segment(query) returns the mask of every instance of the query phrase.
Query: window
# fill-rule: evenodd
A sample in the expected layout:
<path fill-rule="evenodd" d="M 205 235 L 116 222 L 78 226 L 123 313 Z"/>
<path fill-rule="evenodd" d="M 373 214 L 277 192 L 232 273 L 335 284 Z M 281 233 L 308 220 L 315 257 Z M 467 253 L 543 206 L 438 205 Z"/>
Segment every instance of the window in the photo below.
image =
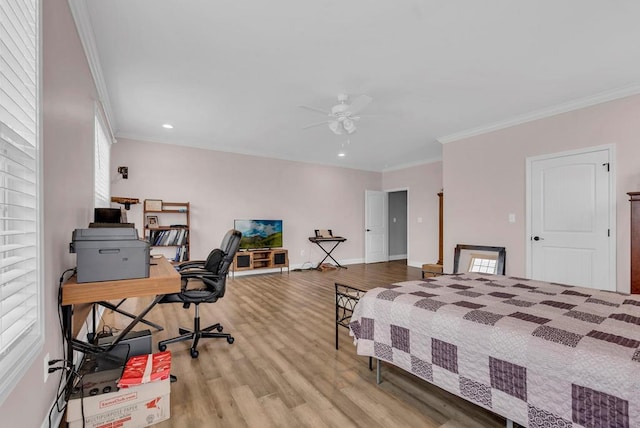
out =
<path fill-rule="evenodd" d="M 39 176 L 41 170 L 39 143 L 39 23 L 37 0 L 0 0 L 0 242 L 0 403 L 3 401 L 39 352 L 43 341 L 42 281 L 40 233 Z"/>
<path fill-rule="evenodd" d="M 103 207 L 110 207 L 110 141 L 108 137 L 107 128 L 105 125 L 99 104 L 96 104 L 95 115 L 95 135 L 94 139 L 95 145 L 94 187 L 95 185 L 94 207 L 98 208 Z"/>

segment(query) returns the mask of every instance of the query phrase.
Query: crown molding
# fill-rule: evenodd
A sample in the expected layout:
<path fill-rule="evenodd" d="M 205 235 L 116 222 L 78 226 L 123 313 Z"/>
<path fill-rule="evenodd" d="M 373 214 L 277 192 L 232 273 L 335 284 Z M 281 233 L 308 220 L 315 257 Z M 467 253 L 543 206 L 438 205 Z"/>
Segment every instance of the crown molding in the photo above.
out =
<path fill-rule="evenodd" d="M 634 95 L 640 93 L 640 85 L 636 85 L 604 92 L 591 96 L 571 101 L 523 115 L 486 125 L 437 138 L 438 143 L 445 144 L 499 130 L 537 120 L 580 109 L 614 100 Z"/>
<path fill-rule="evenodd" d="M 103 111 L 106 118 L 107 124 L 113 138 L 115 138 L 114 125 L 116 125 L 112 111 L 109 97 L 103 74 L 95 41 L 92 23 L 87 6 L 87 0 L 67 0 L 84 50 L 97 92 L 99 100 L 98 101 L 102 106 Z"/>
<path fill-rule="evenodd" d="M 432 158 L 413 162 L 411 162 L 402 164 L 387 168 L 383 168 L 381 172 L 391 172 L 405 169 L 418 166 L 430 164 L 442 161 L 442 156 Z"/>
<path fill-rule="evenodd" d="M 130 140 L 145 143 L 154 143 L 212 151 L 240 155 L 250 156 L 276 160 L 293 162 L 337 168 L 371 172 L 382 173 L 382 170 L 354 165 L 346 162 L 309 161 L 288 156 L 270 155 L 255 150 L 239 149 L 227 146 L 223 146 L 217 145 L 213 146 L 209 143 L 205 143 L 201 141 L 192 139 L 188 140 L 167 139 L 148 137 L 133 133 L 119 132 L 116 136 L 119 141 L 126 140 Z"/>

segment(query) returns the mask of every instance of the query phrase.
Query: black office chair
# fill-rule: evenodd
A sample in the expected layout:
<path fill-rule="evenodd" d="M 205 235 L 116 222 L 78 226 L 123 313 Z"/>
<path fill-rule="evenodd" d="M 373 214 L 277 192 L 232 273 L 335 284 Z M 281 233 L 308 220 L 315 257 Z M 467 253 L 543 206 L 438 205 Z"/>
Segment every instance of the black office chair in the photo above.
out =
<path fill-rule="evenodd" d="M 179 328 L 180 336 L 158 342 L 159 351 L 165 351 L 167 344 L 187 340 L 193 340 L 190 351 L 192 358 L 198 358 L 197 346 L 200 338 L 225 338 L 230 345 L 234 342 L 234 338 L 228 333 L 222 333 L 223 326 L 218 323 L 205 328 L 200 328 L 199 303 L 213 303 L 224 296 L 227 276 L 229 270 L 240 244 L 241 232 L 232 229 L 227 232 L 219 249 L 214 249 L 205 261 L 192 261 L 181 263 L 178 268 L 182 278 L 182 290 L 178 293 L 165 295 L 159 303 L 182 303 L 184 308 L 189 308 L 191 304 L 195 304 L 194 325 L 193 330 Z M 190 282 L 198 282 L 199 288 L 189 288 Z"/>

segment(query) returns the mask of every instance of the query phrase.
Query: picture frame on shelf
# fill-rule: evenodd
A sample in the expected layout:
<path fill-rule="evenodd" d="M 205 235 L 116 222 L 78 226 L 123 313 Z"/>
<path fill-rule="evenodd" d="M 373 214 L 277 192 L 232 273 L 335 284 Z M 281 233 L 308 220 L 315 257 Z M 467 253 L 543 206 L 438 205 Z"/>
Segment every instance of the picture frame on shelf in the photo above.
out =
<path fill-rule="evenodd" d="M 145 210 L 148 211 L 162 211 L 162 200 L 152 199 L 145 199 Z"/>
<path fill-rule="evenodd" d="M 146 218 L 146 227 L 150 229 L 155 229 L 159 228 L 159 223 L 158 216 L 154 215 L 147 215 Z"/>

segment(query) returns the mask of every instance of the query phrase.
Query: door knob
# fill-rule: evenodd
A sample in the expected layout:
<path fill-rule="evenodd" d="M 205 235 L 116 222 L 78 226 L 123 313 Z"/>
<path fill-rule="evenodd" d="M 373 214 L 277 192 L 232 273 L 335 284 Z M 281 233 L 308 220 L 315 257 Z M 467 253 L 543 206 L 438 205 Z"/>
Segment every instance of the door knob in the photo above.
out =
<path fill-rule="evenodd" d="M 370 230 L 371 229 L 366 229 L 366 232 L 369 232 Z"/>
<path fill-rule="evenodd" d="M 534 236 L 532 239 L 535 241 L 543 240 L 545 239 L 538 236 Z"/>

